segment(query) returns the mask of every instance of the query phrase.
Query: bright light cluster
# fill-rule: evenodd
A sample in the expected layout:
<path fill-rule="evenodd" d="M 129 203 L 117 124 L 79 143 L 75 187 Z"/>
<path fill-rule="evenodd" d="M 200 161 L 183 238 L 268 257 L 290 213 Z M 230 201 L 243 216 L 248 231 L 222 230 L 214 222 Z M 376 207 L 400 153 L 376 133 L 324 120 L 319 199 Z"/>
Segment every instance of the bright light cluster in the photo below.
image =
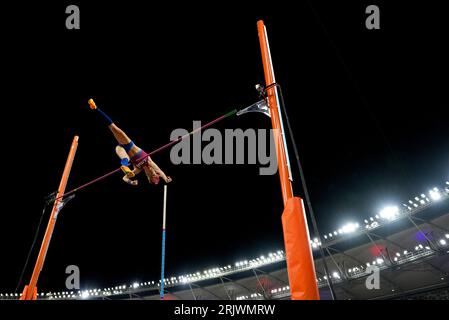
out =
<path fill-rule="evenodd" d="M 445 186 L 442 191 L 436 187 L 429 190 L 427 195 L 424 193 L 409 200 L 408 203 L 403 203 L 403 210 L 393 205 L 385 207 L 376 215 L 364 220 L 366 229 L 371 229 L 379 227 L 383 221 L 388 222 L 398 219 L 405 214 L 412 214 L 414 210 L 417 210 L 429 205 L 433 202 L 449 198 L 449 181 L 445 181 Z M 270 253 L 251 260 L 244 260 L 236 262 L 233 267 L 229 265 L 222 267 L 214 268 L 190 274 L 164 279 L 164 285 L 173 285 L 184 284 L 209 279 L 244 270 L 285 260 L 284 251 L 280 250 L 274 253 Z M 123 294 L 127 290 L 135 290 L 141 288 L 155 288 L 160 287 L 160 279 L 156 284 L 155 281 L 147 282 L 135 282 L 128 286 L 124 285 L 108 288 L 87 290 L 75 292 L 42 293 L 38 294 L 41 298 L 56 299 L 72 299 L 76 298 L 87 299 L 91 297 L 114 295 Z M 354 233 L 360 230 L 360 223 L 350 222 L 345 224 L 339 229 L 324 235 L 324 239 L 329 241 L 338 236 L 350 234 Z M 405 250 L 402 253 L 398 252 L 393 256 L 393 261 L 399 263 L 412 259 L 416 259 L 415 253 Z M 419 244 L 414 248 L 415 252 L 420 254 L 434 252 L 429 246 L 425 246 Z M 352 267 L 348 269 L 348 274 L 351 275 L 364 273 L 365 265 Z M 449 234 L 445 234 L 443 238 L 439 239 L 437 242 L 440 247 L 447 248 L 449 241 Z M 385 266 L 385 261 L 381 258 L 377 258 L 375 261 L 365 263 L 368 268 L 370 265 Z M 11 293 L 9 294 L 0 294 L 0 298 L 9 298 L 16 299 L 23 294 Z M 315 237 L 310 243 L 313 249 L 316 249 L 323 244 Z M 276 289 L 272 289 L 271 293 L 278 293 L 289 290 L 288 286 Z M 335 281 L 341 279 L 340 273 L 334 272 L 330 276 Z M 255 294 L 250 296 L 243 296 L 236 298 L 241 300 L 259 297 Z M 317 278 L 318 283 L 328 279 L 325 275 L 323 278 Z"/>
<path fill-rule="evenodd" d="M 86 299 L 104 296 L 124 294 L 129 290 L 137 289 L 146 286 L 155 288 L 160 285 L 160 279 L 158 283 L 152 282 L 135 282 L 130 285 L 125 285 L 101 289 L 94 289 L 75 292 L 43 293 L 37 295 L 42 298 L 55 299 Z M 398 264 L 413 261 L 419 258 L 428 256 L 436 251 L 426 245 L 419 244 L 412 251 L 404 250 L 393 254 L 393 261 Z M 206 279 L 206 275 L 213 275 L 221 271 L 230 270 L 237 272 L 242 270 L 237 268 L 233 268 L 229 265 L 222 268 L 214 268 L 206 270 L 202 274 L 199 272 L 185 276 L 175 277 L 164 279 L 165 283 L 178 284 L 184 284 L 188 281 L 195 281 L 199 280 Z M 370 262 L 366 262 L 366 265 L 353 266 L 347 270 L 346 277 L 355 278 L 365 275 L 366 267 L 372 266 L 376 266 L 382 269 L 389 267 L 383 258 L 379 257 Z M 275 253 L 270 253 L 267 257 L 262 256 L 257 259 L 240 261 L 235 264 L 241 267 L 249 266 L 251 261 L 264 261 L 272 260 L 276 257 L 285 259 L 282 250 Z M 271 294 L 275 294 L 288 293 L 290 289 L 289 285 L 271 290 Z M 334 282 L 338 282 L 342 281 L 342 275 L 336 271 L 332 271 L 329 277 Z M 262 297 L 260 293 L 255 293 L 248 296 L 243 296 L 237 297 L 237 300 L 257 299 Z M 449 232 L 438 240 L 440 246 L 446 248 L 449 240 Z M 17 299 L 22 295 L 10 293 L 12 294 L 0 294 L 0 298 Z M 328 277 L 324 276 L 316 279 L 320 287 L 326 285 Z"/>
<path fill-rule="evenodd" d="M 390 205 L 386 206 L 379 211 L 378 214 L 372 216 L 364 220 L 366 230 L 371 230 L 379 227 L 385 223 L 391 222 L 406 216 L 406 215 L 413 214 L 415 210 L 419 210 L 431 204 L 434 202 L 449 198 L 449 181 L 446 181 L 444 190 L 440 190 L 439 188 L 435 187 L 429 190 L 427 194 L 422 194 L 411 199 L 406 203 L 402 203 L 403 209 L 402 209 L 395 205 Z M 349 222 L 333 232 L 326 233 L 323 237 L 325 241 L 330 241 L 336 237 L 350 234 L 363 230 L 359 228 L 359 223 Z M 310 243 L 313 249 L 317 249 L 323 244 L 316 238 L 310 241 Z"/>
<path fill-rule="evenodd" d="M 277 288 L 271 290 L 271 294 L 278 294 L 282 293 L 289 292 L 290 288 L 289 286 L 286 286 Z"/>
<path fill-rule="evenodd" d="M 259 293 L 254 293 L 249 296 L 248 295 L 244 295 L 236 297 L 236 300 L 243 300 L 254 299 L 263 298 L 263 295 Z"/>

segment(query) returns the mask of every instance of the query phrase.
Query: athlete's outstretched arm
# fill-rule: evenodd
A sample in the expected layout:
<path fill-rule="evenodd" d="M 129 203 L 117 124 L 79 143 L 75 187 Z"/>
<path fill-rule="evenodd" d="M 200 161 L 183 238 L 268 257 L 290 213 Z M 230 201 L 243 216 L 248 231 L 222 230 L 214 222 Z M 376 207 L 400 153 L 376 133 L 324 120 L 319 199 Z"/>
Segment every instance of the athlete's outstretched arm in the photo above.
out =
<path fill-rule="evenodd" d="M 135 186 L 139 185 L 138 184 L 138 180 L 131 180 L 130 177 L 129 179 L 127 175 L 124 175 L 122 179 L 124 179 L 122 180 L 128 184 Z"/>

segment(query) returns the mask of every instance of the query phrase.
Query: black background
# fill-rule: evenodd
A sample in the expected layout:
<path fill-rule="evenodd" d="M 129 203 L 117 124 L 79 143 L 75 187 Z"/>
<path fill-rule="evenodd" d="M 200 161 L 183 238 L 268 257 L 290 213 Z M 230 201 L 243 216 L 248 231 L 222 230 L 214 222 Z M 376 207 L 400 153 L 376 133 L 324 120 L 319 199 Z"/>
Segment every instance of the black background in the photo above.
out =
<path fill-rule="evenodd" d="M 253 85 L 264 82 L 256 24 L 262 18 L 267 27 L 277 81 L 281 84 L 304 168 L 319 226 L 323 232 L 329 232 L 348 221 L 361 221 L 385 205 L 403 201 L 447 180 L 449 175 L 447 26 L 445 12 L 436 1 L 417 4 L 402 0 L 393 5 L 378 1 L 271 3 L 256 2 L 194 3 L 190 2 L 142 5 L 139 1 L 121 2 L 84 2 L 4 6 L 1 10 L 2 54 L 1 88 L 2 114 L 2 184 L 0 290 L 8 293 L 15 289 L 40 217 L 44 197 L 57 188 L 72 138 L 79 134 L 80 141 L 68 187 L 73 188 L 117 167 L 119 163 L 114 153 L 115 142 L 102 120 L 88 109 L 87 100 L 92 97 L 144 150 L 150 151 L 166 143 L 174 128 L 192 129 L 192 120 L 209 121 L 233 109 L 249 105 L 258 99 Z M 281 220 L 282 202 L 278 176 L 259 176 L 256 165 L 172 165 L 167 150 L 152 157 L 175 180 L 169 185 L 168 205 L 166 275 L 179 275 L 255 257 L 283 247 Z M 158 279 L 160 270 L 162 186 L 150 186 L 141 178 L 139 188 L 128 186 L 116 175 L 79 192 L 60 215 L 38 286 L 40 290 L 64 290 L 65 266 L 73 264 L 80 266 L 82 288 L 98 288 Z M 256 113 L 220 122 L 215 128 L 270 128 L 270 120 Z M 370 4 L 380 5 L 381 30 L 365 29 L 365 7 Z M 81 30 L 67 30 L 65 9 L 68 4 L 79 4 L 81 12 Z M 23 282 L 28 282 L 37 253 L 35 249 Z M 303 196 L 295 166 L 295 194 Z"/>

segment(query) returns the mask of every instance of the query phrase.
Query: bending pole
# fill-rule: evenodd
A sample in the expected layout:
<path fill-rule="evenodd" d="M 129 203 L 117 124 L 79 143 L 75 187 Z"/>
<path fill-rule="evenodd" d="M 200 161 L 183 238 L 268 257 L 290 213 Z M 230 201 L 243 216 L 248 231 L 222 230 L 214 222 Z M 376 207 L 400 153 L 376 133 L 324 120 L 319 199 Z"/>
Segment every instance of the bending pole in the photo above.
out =
<path fill-rule="evenodd" d="M 280 180 L 284 206 L 284 211 L 282 215 L 282 219 L 285 248 L 291 296 L 292 300 L 319 300 L 319 293 L 316 281 L 316 277 L 313 257 L 310 245 L 310 239 L 304 207 L 302 199 L 298 197 L 293 197 L 290 169 L 288 154 L 279 105 L 278 88 L 271 84 L 276 83 L 267 34 L 264 23 L 261 19 L 257 24 L 261 52 L 266 85 L 266 91 L 268 103 L 270 111 L 278 164 Z"/>
<path fill-rule="evenodd" d="M 37 260 L 33 272 L 29 285 L 26 285 L 19 300 L 37 300 L 37 284 L 40 273 L 43 267 L 46 256 L 58 214 L 63 204 L 61 200 L 57 199 L 54 203 L 53 207 L 47 227 Z M 76 152 L 78 144 L 79 136 L 74 136 L 72 143 L 62 176 L 58 189 L 56 197 L 63 194 L 65 190 Z"/>
<path fill-rule="evenodd" d="M 162 301 L 164 298 L 164 283 L 165 263 L 165 249 L 166 229 L 166 212 L 167 192 L 167 185 L 164 185 L 164 189 L 163 210 L 163 215 L 162 236 L 162 245 L 161 266 L 161 278 L 160 293 L 160 297 Z"/>

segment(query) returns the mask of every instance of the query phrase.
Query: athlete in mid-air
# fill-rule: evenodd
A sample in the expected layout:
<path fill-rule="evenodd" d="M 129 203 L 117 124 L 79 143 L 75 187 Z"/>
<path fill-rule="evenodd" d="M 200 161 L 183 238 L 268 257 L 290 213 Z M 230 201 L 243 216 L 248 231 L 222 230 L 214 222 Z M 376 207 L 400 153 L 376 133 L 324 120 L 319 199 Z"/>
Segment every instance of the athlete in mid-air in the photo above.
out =
<path fill-rule="evenodd" d="M 145 173 L 150 183 L 157 185 L 161 177 L 167 184 L 173 180 L 165 174 L 150 157 L 147 153 L 136 145 L 134 143 L 122 130 L 115 125 L 110 117 L 97 107 L 92 98 L 88 102 L 91 109 L 96 111 L 103 116 L 115 138 L 119 144 L 116 148 L 116 153 L 121 161 L 121 169 L 125 174 L 122 180 L 131 185 L 137 185 L 138 181 L 132 179 L 143 170 Z M 134 166 L 133 171 L 129 167 L 130 163 Z"/>

